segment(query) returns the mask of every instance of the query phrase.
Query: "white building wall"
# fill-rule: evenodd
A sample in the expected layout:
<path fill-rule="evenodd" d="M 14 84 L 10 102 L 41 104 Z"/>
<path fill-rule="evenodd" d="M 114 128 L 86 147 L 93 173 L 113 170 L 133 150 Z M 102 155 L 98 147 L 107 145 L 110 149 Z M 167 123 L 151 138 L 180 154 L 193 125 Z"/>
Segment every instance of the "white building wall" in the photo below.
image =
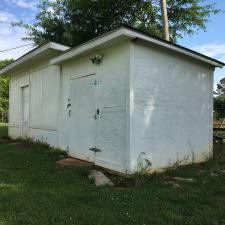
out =
<path fill-rule="evenodd" d="M 122 172 L 131 172 L 140 168 L 147 159 L 151 164 L 151 168 L 156 170 L 176 164 L 185 164 L 193 161 L 198 162 L 204 160 L 212 154 L 212 140 L 213 68 L 173 52 L 149 45 L 142 41 L 137 40 L 133 42 L 126 41 L 122 43 L 106 47 L 95 52 L 66 63 L 61 66 L 49 66 L 46 60 L 36 65 L 28 67 L 12 75 L 10 83 L 10 120 L 9 135 L 14 138 L 21 136 L 21 87 L 28 85 L 30 89 L 30 112 L 29 137 L 47 142 L 52 145 L 72 152 L 69 143 L 73 136 L 70 132 L 70 123 L 67 106 L 70 95 L 70 87 L 71 81 L 83 76 L 94 74 L 99 83 L 96 87 L 95 94 L 96 101 L 95 106 L 100 109 L 101 117 L 97 122 L 97 131 L 96 136 L 97 147 L 103 151 L 96 154 L 96 164 L 111 169 Z M 93 65 L 90 60 L 98 53 L 102 53 L 105 57 L 100 65 Z"/>
<path fill-rule="evenodd" d="M 130 115 L 130 123 L 131 129 L 130 133 L 131 165 L 131 170 L 139 170 L 142 166 L 146 165 L 146 160 L 151 163 L 151 168 L 155 170 L 179 164 L 179 165 L 189 163 L 194 161 L 198 162 L 206 160 L 212 153 L 213 140 L 212 139 L 212 123 L 213 69 L 207 65 L 167 50 L 161 49 L 158 47 L 148 45 L 141 41 L 137 41 L 132 45 L 131 76 L 130 81 L 131 85 L 130 94 L 130 104 L 131 108 Z"/>
<path fill-rule="evenodd" d="M 97 147 L 103 151 L 96 154 L 95 164 L 119 171 L 125 172 L 127 169 L 127 116 L 127 109 L 126 105 L 128 90 L 127 82 L 129 75 L 129 42 L 127 41 L 104 49 L 100 49 L 94 53 L 82 57 L 78 59 L 75 59 L 63 65 L 62 66 L 62 75 L 61 79 L 62 91 L 62 109 L 59 140 L 60 146 L 61 148 L 70 150 L 70 154 L 73 154 L 74 149 L 69 149 L 69 138 L 73 138 L 73 134 L 69 134 L 70 121 L 69 119 L 67 107 L 68 102 L 68 98 L 70 98 L 70 81 L 83 76 L 94 74 L 96 79 L 99 83 L 95 89 L 95 107 L 100 109 L 101 118 L 97 121 L 97 132 L 96 137 Z M 98 53 L 104 54 L 103 62 L 99 65 L 93 65 L 90 60 Z"/>
<path fill-rule="evenodd" d="M 58 100 L 60 75 L 60 71 L 58 66 L 49 66 L 47 61 L 43 61 L 35 65 L 27 67 L 25 69 L 18 71 L 14 74 L 12 74 L 10 82 L 10 96 L 9 119 L 9 135 L 14 138 L 22 137 L 22 97 L 21 95 L 22 91 L 22 87 L 29 86 L 30 93 L 29 104 L 30 105 L 29 110 L 29 129 L 28 136 L 32 138 L 46 142 L 54 146 L 58 146 Z"/>

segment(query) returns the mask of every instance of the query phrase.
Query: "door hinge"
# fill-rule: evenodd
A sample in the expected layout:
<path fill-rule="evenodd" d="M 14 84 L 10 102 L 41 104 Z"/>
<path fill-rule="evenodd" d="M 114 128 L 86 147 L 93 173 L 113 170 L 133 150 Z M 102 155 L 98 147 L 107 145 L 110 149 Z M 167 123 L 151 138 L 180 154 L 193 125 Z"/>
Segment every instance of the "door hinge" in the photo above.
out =
<path fill-rule="evenodd" d="M 89 148 L 90 152 L 91 151 L 96 153 L 99 152 L 103 151 L 95 147 L 92 148 Z"/>

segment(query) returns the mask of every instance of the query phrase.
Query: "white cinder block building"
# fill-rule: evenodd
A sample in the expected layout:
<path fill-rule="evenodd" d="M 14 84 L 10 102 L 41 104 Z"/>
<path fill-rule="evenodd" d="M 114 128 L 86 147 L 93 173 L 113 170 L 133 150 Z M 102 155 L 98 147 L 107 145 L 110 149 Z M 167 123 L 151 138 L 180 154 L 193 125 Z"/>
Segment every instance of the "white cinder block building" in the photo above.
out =
<path fill-rule="evenodd" d="M 9 136 L 13 138 L 28 137 L 46 142 L 53 146 L 69 151 L 69 155 L 84 160 L 94 162 L 94 153 L 89 149 L 98 149 L 95 159 L 95 164 L 117 171 L 126 173 L 144 169 L 159 170 L 177 164 L 183 164 L 203 161 L 212 155 L 213 139 L 212 115 L 213 111 L 213 76 L 215 67 L 224 67 L 223 63 L 193 51 L 126 27 L 121 27 L 77 47 L 72 48 L 51 42 L 35 49 L 12 63 L 0 71 L 1 75 L 10 74 L 10 89 Z"/>

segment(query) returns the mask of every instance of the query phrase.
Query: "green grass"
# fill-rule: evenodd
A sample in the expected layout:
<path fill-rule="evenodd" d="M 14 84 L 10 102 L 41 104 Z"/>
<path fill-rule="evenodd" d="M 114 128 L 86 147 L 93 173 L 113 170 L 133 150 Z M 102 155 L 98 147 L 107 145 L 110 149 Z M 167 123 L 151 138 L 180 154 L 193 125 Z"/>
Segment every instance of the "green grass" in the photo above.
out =
<path fill-rule="evenodd" d="M 212 160 L 206 163 L 184 167 L 163 174 L 143 176 L 136 176 L 132 177 L 136 185 L 125 189 L 116 189 L 112 187 L 96 187 L 88 182 L 86 175 L 87 173 L 87 168 L 60 168 L 56 166 L 55 161 L 61 157 L 62 152 L 58 151 L 38 151 L 35 147 L 24 145 L 0 144 L 0 225 L 73 225 L 123 225 L 127 224 L 132 225 L 161 225 L 174 224 L 181 225 L 203 225 L 220 225 L 225 224 L 225 173 L 220 172 L 225 169 L 225 155 L 222 153 Z M 185 177 L 194 179 L 194 183 L 181 182 L 177 182 L 181 187 L 174 187 L 172 179 L 173 176 Z M 5 127 L 0 127 L 0 134 L 5 135 L 6 131 Z"/>
<path fill-rule="evenodd" d="M 0 123 L 0 137 L 3 136 L 7 136 L 8 134 L 8 133 L 7 129 L 6 124 Z"/>

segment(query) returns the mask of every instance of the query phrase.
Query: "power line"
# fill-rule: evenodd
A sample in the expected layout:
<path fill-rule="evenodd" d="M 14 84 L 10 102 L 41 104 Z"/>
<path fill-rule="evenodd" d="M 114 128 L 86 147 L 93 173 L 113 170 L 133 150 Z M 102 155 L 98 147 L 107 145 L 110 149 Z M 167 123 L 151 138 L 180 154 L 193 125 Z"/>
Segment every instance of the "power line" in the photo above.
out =
<path fill-rule="evenodd" d="M 13 50 L 27 46 L 32 45 L 34 44 L 25 44 L 27 45 L 23 45 L 12 48 L 3 50 L 0 50 L 0 52 L 4 52 Z"/>

